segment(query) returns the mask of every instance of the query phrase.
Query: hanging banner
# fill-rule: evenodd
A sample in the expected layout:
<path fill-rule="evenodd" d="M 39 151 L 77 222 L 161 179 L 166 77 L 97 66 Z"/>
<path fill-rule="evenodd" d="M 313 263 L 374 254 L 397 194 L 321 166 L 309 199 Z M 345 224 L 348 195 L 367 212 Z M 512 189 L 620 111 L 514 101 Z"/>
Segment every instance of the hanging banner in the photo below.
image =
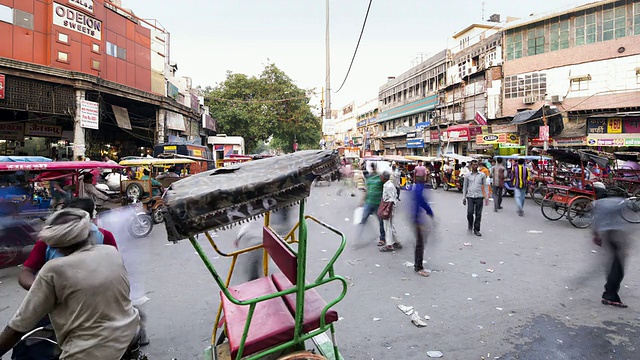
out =
<path fill-rule="evenodd" d="M 477 111 L 474 118 L 475 122 L 479 125 L 487 125 L 487 121 L 485 117 L 481 113 Z"/>
<path fill-rule="evenodd" d="M 549 139 L 549 126 L 540 126 L 539 129 L 539 138 L 543 141 L 548 141 Z"/>
<path fill-rule="evenodd" d="M 0 99 L 4 99 L 5 97 L 5 75 L 1 74 L 0 75 Z"/>
<path fill-rule="evenodd" d="M 81 118 L 80 121 L 81 127 L 86 128 L 98 130 L 99 128 L 99 103 L 86 100 L 81 100 L 80 113 Z"/>

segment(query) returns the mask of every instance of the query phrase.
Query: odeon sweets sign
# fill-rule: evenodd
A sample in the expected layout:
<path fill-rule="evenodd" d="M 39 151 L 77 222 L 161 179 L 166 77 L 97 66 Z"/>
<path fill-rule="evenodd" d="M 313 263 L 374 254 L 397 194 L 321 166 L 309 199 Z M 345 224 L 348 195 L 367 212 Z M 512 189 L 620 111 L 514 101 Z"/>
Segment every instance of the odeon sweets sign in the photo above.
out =
<path fill-rule="evenodd" d="M 72 9 L 63 5 L 54 2 L 53 24 L 90 36 L 97 40 L 101 40 L 101 35 L 102 25 L 101 21 L 93 18 L 80 11 Z"/>

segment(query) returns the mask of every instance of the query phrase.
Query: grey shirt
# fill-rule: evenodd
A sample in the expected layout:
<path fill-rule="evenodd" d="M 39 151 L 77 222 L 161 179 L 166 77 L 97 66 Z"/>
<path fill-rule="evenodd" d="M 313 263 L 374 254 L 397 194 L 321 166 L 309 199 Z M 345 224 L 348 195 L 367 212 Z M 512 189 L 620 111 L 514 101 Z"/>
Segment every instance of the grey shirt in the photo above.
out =
<path fill-rule="evenodd" d="M 628 229 L 629 223 L 622 218 L 622 214 L 623 198 L 617 197 L 610 197 L 596 200 L 593 207 L 593 231 L 598 234 L 613 230 L 619 230 L 624 231 Z"/>
<path fill-rule="evenodd" d="M 484 198 L 483 190 L 486 180 L 486 175 L 479 171 L 475 173 L 471 172 L 464 177 L 463 196 L 466 198 Z"/>

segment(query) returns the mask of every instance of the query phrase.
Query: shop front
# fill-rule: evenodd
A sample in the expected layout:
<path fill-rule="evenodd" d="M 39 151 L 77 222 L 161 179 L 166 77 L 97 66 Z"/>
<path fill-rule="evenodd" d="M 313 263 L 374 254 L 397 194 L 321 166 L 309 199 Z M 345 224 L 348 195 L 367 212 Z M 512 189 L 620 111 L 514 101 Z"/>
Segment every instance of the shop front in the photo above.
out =
<path fill-rule="evenodd" d="M 448 127 L 446 131 L 442 133 L 442 140 L 445 145 L 443 153 L 453 153 L 462 155 L 466 155 L 473 152 L 474 144 L 476 136 L 482 134 L 483 130 L 483 126 L 469 125 L 454 125 Z"/>
<path fill-rule="evenodd" d="M 601 151 L 611 151 L 622 150 L 626 151 L 635 150 L 634 148 L 640 148 L 640 115 L 632 116 L 625 114 L 611 114 L 609 115 L 600 115 L 587 118 L 587 130 L 586 145 L 590 147 L 594 147 Z"/>
<path fill-rule="evenodd" d="M 407 154 L 407 142 L 405 134 L 399 134 L 396 136 L 383 138 L 382 141 L 384 149 L 384 155 L 401 155 L 403 156 Z"/>

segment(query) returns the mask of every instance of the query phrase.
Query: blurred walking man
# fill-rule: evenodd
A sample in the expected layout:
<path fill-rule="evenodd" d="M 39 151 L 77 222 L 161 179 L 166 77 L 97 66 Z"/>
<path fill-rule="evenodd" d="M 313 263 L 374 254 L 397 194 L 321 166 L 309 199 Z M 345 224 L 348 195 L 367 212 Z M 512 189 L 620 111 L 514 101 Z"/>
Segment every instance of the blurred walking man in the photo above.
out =
<path fill-rule="evenodd" d="M 463 205 L 467 205 L 467 212 L 468 228 L 469 232 L 473 231 L 476 236 L 482 236 L 480 229 L 483 205 L 483 200 L 486 205 L 488 205 L 488 199 L 485 189 L 486 175 L 483 173 L 478 171 L 478 164 L 477 160 L 472 160 L 471 165 L 471 172 L 464 177 L 463 196 Z"/>

